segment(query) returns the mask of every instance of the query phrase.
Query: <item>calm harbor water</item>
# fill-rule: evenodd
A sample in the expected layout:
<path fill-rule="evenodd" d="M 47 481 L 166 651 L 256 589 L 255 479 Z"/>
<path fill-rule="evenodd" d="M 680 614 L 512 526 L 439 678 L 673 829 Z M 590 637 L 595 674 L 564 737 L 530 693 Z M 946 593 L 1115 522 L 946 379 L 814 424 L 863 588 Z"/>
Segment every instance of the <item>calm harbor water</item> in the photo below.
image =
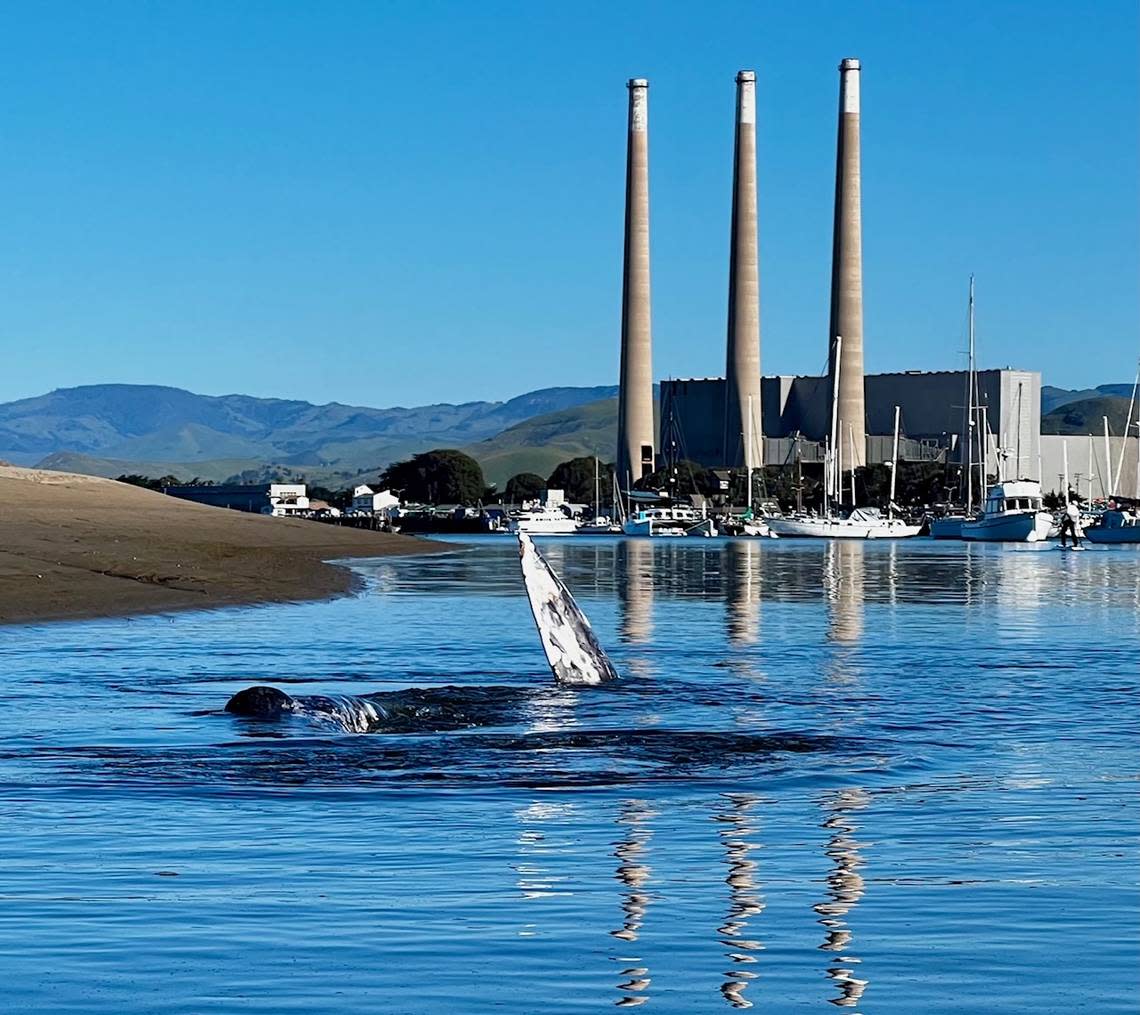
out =
<path fill-rule="evenodd" d="M 365 593 L 334 602 L 0 630 L 0 828 L 0 1006 L 10 1012 L 574 1012 L 637 1005 L 676 1014 L 739 1008 L 890 1013 L 1135 1012 L 1140 936 L 1137 662 L 1140 657 L 1140 555 L 1124 549 L 1065 554 L 1046 549 L 927 543 L 848 545 L 784 541 L 541 541 L 625 677 L 617 685 L 580 691 L 553 686 L 529 614 L 510 539 L 434 557 L 361 563 Z M 228 695 L 252 683 L 272 683 L 295 694 L 428 688 L 464 722 L 448 724 L 440 711 L 367 736 L 296 718 L 265 724 L 222 713 Z"/>

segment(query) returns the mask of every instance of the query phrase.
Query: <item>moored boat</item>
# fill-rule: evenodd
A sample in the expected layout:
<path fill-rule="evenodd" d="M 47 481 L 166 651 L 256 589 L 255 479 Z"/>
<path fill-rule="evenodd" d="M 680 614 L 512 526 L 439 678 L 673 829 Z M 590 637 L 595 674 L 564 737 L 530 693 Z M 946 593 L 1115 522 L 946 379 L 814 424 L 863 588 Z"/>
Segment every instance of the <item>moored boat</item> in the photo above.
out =
<path fill-rule="evenodd" d="M 806 515 L 768 519 L 768 525 L 773 534 L 781 537 L 804 538 L 854 539 L 886 539 L 907 538 L 917 535 L 921 527 L 896 518 L 884 516 L 878 508 L 863 507 L 854 509 L 845 515 Z"/>
<path fill-rule="evenodd" d="M 996 484 L 988 493 L 983 512 L 979 518 L 966 520 L 962 524 L 962 539 L 969 541 L 1008 542 L 1038 542 L 1047 539 L 1054 525 L 1052 514 L 1043 510 L 1041 484 L 1027 479 Z"/>
<path fill-rule="evenodd" d="M 522 511 L 511 517 L 508 526 L 510 532 L 515 533 L 522 532 L 532 535 L 573 535 L 579 530 L 579 522 L 562 509 L 548 504 L 538 506 Z"/>
<path fill-rule="evenodd" d="M 674 506 L 640 508 L 629 514 L 623 526 L 623 530 L 626 535 L 637 536 L 716 536 L 717 532 L 715 524 L 711 518 L 704 518 L 691 508 Z"/>
<path fill-rule="evenodd" d="M 930 535 L 933 539 L 950 540 L 961 540 L 963 524 L 968 520 L 965 515 L 955 514 L 930 519 Z"/>
<path fill-rule="evenodd" d="M 1102 513 L 1097 522 L 1084 528 L 1084 534 L 1088 541 L 1095 544 L 1140 544 L 1140 518 L 1134 513 L 1122 510 L 1109 510 Z"/>
<path fill-rule="evenodd" d="M 622 533 L 622 526 L 612 521 L 607 516 L 599 516 L 590 521 L 580 523 L 577 529 L 577 535 L 606 535 Z"/>

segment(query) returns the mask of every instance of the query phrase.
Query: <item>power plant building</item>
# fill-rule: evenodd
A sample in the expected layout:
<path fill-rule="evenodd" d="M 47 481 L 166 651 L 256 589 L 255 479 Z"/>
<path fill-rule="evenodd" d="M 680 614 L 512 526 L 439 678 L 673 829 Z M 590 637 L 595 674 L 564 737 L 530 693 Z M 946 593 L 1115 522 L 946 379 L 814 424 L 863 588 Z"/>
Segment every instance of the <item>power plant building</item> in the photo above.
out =
<path fill-rule="evenodd" d="M 966 417 L 967 375 L 966 371 L 910 372 L 867 375 L 864 379 L 866 433 L 862 450 L 868 465 L 891 460 L 895 405 L 900 406 L 902 435 L 899 458 L 912 461 L 931 460 L 966 461 L 967 422 Z M 828 376 L 773 376 L 762 378 L 761 389 L 764 465 L 790 464 L 797 455 L 805 462 L 822 462 L 824 441 L 830 438 L 832 390 Z M 978 386 L 990 433 L 988 468 L 996 475 L 998 447 L 1005 450 L 1007 475 L 1036 476 L 1041 448 L 1041 375 L 1037 372 L 1005 369 L 978 371 Z M 709 468 L 726 466 L 718 422 L 723 417 L 727 383 L 721 378 L 672 379 L 660 382 L 662 435 L 671 429 L 680 435 L 680 456 Z"/>
<path fill-rule="evenodd" d="M 674 379 L 660 382 L 660 432 L 655 443 L 653 432 L 648 225 L 647 82 L 630 80 L 618 455 L 618 479 L 624 488 L 654 469 L 654 448 L 676 448 L 679 456 L 709 468 L 736 468 L 824 461 L 824 444 L 836 444 L 843 470 L 891 460 L 895 407 L 901 409 L 901 460 L 968 462 L 970 438 L 966 371 L 864 374 L 860 119 L 860 61 L 848 57 L 840 65 L 827 375 L 762 377 L 760 355 L 760 298 L 756 155 L 756 73 L 742 70 L 737 75 L 725 377 Z M 1038 372 L 1004 369 L 978 372 L 979 399 L 986 412 L 988 473 L 1009 478 L 1036 478 L 1041 468 L 1041 377 Z"/>

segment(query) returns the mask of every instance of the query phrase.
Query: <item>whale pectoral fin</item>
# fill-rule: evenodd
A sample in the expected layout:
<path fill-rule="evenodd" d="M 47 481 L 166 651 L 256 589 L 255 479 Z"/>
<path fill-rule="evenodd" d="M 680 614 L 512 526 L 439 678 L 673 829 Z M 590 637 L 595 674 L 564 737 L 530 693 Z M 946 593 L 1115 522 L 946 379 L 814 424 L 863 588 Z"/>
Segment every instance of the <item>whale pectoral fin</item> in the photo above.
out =
<path fill-rule="evenodd" d="M 594 635 L 590 624 L 568 590 L 536 548 L 527 533 L 518 532 L 521 569 L 528 598 L 546 658 L 556 679 L 562 684 L 595 685 L 617 678 L 618 674 Z"/>

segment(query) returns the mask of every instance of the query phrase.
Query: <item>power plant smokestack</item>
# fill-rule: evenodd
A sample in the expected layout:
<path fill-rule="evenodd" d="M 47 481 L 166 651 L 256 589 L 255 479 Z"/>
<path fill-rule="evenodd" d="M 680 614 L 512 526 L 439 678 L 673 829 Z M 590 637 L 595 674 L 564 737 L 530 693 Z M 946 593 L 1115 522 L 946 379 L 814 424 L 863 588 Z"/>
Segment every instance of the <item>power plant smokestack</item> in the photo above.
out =
<path fill-rule="evenodd" d="M 844 59 L 840 65 L 840 88 L 829 341 L 830 374 L 833 387 L 837 366 L 839 371 L 839 388 L 837 404 L 837 425 L 831 429 L 837 436 L 845 469 L 864 466 L 866 455 L 866 427 L 863 350 L 860 147 L 860 62 L 856 59 Z M 839 363 L 835 359 L 836 336 L 842 336 Z"/>
<path fill-rule="evenodd" d="M 648 83 L 645 79 L 632 79 L 628 82 L 629 100 L 624 260 L 617 463 L 617 481 L 626 489 L 654 469 L 654 430 L 650 286 L 647 103 Z"/>
<path fill-rule="evenodd" d="M 755 71 L 743 70 L 736 75 L 737 90 L 727 338 L 726 401 L 724 460 L 731 467 L 757 468 L 763 466 L 761 414 L 759 292 L 757 217 Z"/>

